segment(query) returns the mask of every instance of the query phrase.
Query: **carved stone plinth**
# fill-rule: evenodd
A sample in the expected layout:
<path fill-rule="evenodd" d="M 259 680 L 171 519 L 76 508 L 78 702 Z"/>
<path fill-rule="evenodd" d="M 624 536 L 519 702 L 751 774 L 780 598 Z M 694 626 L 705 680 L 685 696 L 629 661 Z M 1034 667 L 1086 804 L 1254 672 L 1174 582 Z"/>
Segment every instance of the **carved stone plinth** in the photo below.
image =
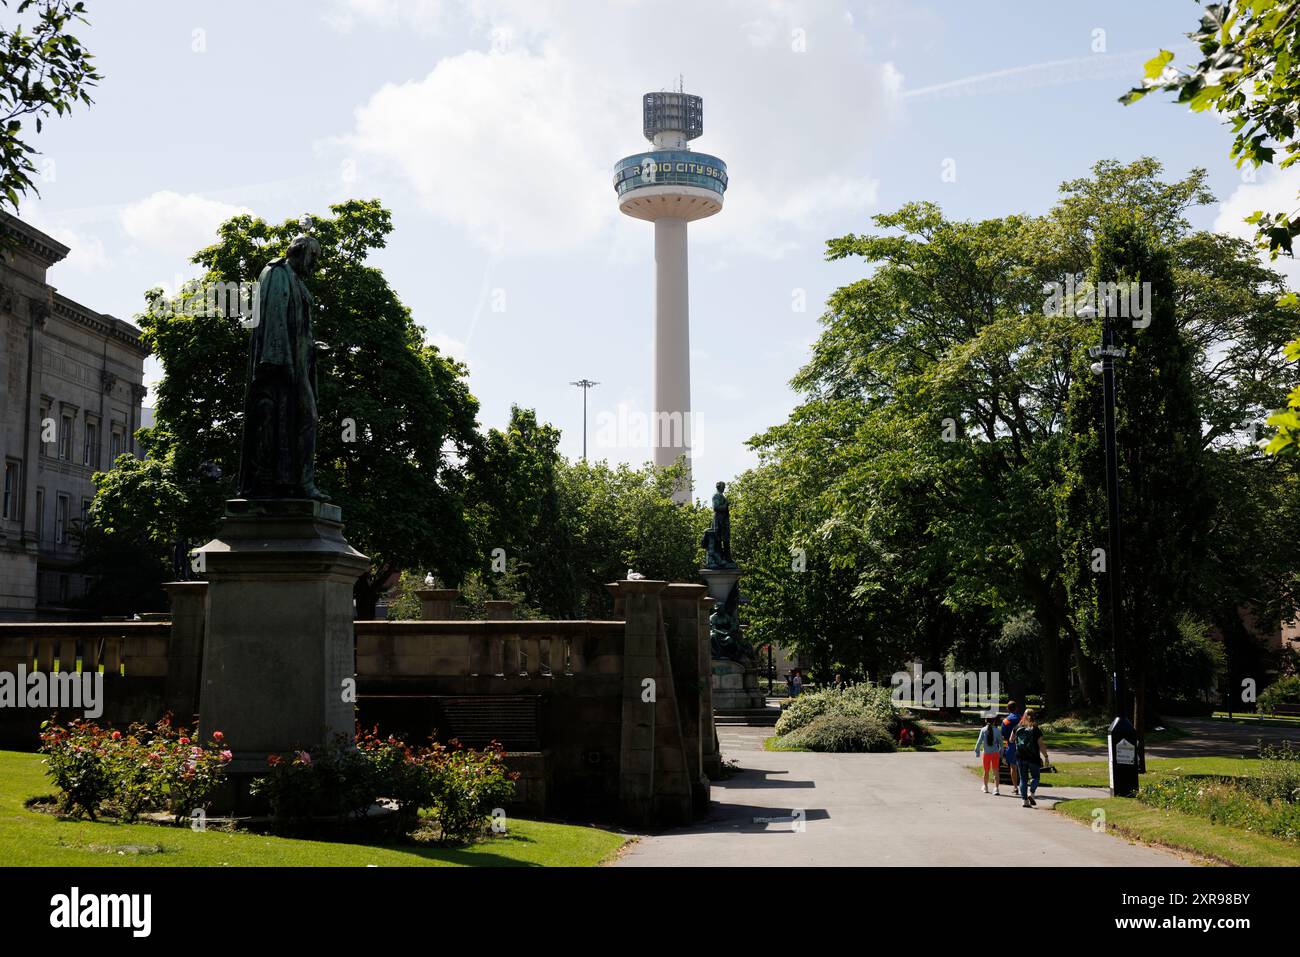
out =
<path fill-rule="evenodd" d="M 353 586 L 369 562 L 343 538 L 340 508 L 313 500 L 233 500 L 229 502 L 218 536 L 199 550 L 208 584 L 200 711 L 200 736 L 205 741 L 218 729 L 235 756 L 229 772 L 236 776 L 265 771 L 268 754 L 321 747 L 341 735 L 351 739 L 354 732 L 354 702 L 344 691 L 354 675 Z"/>

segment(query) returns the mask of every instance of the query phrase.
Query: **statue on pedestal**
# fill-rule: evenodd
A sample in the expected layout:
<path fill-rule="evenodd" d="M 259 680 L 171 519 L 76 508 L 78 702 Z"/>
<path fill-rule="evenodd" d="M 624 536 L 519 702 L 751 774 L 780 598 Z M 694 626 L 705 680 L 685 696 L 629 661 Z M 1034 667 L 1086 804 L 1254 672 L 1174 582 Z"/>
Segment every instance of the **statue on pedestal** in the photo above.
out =
<path fill-rule="evenodd" d="M 725 483 L 719 481 L 716 486 L 717 490 L 712 499 L 713 515 L 713 523 L 705 532 L 700 546 L 706 550 L 706 560 L 705 567 L 709 569 L 737 569 L 738 565 L 732 559 L 730 549 L 730 528 L 729 503 L 724 494 Z"/>
<path fill-rule="evenodd" d="M 725 495 L 725 483 L 717 482 L 717 491 L 712 498 L 713 523 L 705 532 L 701 544 L 706 553 L 704 573 L 712 580 L 711 592 L 715 597 L 715 605 L 710 617 L 710 640 L 712 656 L 747 664 L 755 658 L 752 648 L 742 635 L 738 611 L 742 600 L 739 585 L 739 566 L 731 557 L 729 503 Z M 710 575 L 711 572 L 734 572 L 732 575 Z"/>
<path fill-rule="evenodd" d="M 259 275 L 252 331 L 241 455 L 239 497 L 249 499 L 329 499 L 315 484 L 315 456 L 317 419 L 316 352 L 313 325 L 314 300 L 304 282 L 321 254 L 320 244 L 313 238 L 302 234 L 293 240 L 285 256 L 271 261 Z"/>

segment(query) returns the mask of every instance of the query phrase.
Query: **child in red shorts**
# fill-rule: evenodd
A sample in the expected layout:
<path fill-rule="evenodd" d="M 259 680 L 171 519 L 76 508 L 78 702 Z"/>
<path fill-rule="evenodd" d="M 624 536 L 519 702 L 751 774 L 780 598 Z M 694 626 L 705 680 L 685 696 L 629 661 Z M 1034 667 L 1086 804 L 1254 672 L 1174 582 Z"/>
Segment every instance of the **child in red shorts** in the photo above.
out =
<path fill-rule="evenodd" d="M 979 731 L 974 754 L 983 756 L 983 792 L 988 793 L 989 776 L 992 771 L 994 785 L 994 795 L 1000 795 L 999 784 L 999 772 L 1000 756 L 1003 744 L 1002 732 L 996 715 L 986 717 L 986 725 Z"/>

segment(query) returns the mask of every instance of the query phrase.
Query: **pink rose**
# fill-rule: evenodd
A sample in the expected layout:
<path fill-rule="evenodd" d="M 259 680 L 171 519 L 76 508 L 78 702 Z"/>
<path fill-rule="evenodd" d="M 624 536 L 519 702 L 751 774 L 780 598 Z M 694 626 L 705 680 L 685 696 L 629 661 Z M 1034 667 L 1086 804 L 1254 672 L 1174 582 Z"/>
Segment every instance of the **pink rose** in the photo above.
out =
<path fill-rule="evenodd" d="M 219 731 L 214 731 L 212 736 L 214 741 L 221 742 L 224 740 L 224 736 L 223 732 Z"/>
<path fill-rule="evenodd" d="M 233 753 L 229 750 L 224 750 L 220 752 L 220 757 L 223 762 L 229 762 L 233 757 Z"/>
<path fill-rule="evenodd" d="M 112 732 L 111 738 L 116 741 L 121 740 L 122 736 L 120 731 L 116 730 Z"/>
<path fill-rule="evenodd" d="M 179 745 L 188 745 L 191 743 L 188 737 L 183 736 L 179 738 Z"/>

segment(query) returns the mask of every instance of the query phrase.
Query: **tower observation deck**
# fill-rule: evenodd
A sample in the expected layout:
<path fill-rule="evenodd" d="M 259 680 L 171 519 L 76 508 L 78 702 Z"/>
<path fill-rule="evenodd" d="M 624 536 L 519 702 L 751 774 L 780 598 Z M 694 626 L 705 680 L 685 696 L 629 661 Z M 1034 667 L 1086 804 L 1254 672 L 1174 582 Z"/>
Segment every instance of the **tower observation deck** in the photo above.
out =
<path fill-rule="evenodd" d="M 651 435 L 655 465 L 671 465 L 684 455 L 689 469 L 693 426 L 690 393 L 689 343 L 689 299 L 687 223 L 720 213 L 728 183 L 727 167 L 720 158 L 691 150 L 689 143 L 703 133 L 703 98 L 682 92 L 655 92 L 643 96 L 643 132 L 653 149 L 623 158 L 615 165 L 613 183 L 622 214 L 655 223 L 655 264 L 654 407 Z M 691 501 L 690 481 L 674 496 L 681 502 Z"/>

